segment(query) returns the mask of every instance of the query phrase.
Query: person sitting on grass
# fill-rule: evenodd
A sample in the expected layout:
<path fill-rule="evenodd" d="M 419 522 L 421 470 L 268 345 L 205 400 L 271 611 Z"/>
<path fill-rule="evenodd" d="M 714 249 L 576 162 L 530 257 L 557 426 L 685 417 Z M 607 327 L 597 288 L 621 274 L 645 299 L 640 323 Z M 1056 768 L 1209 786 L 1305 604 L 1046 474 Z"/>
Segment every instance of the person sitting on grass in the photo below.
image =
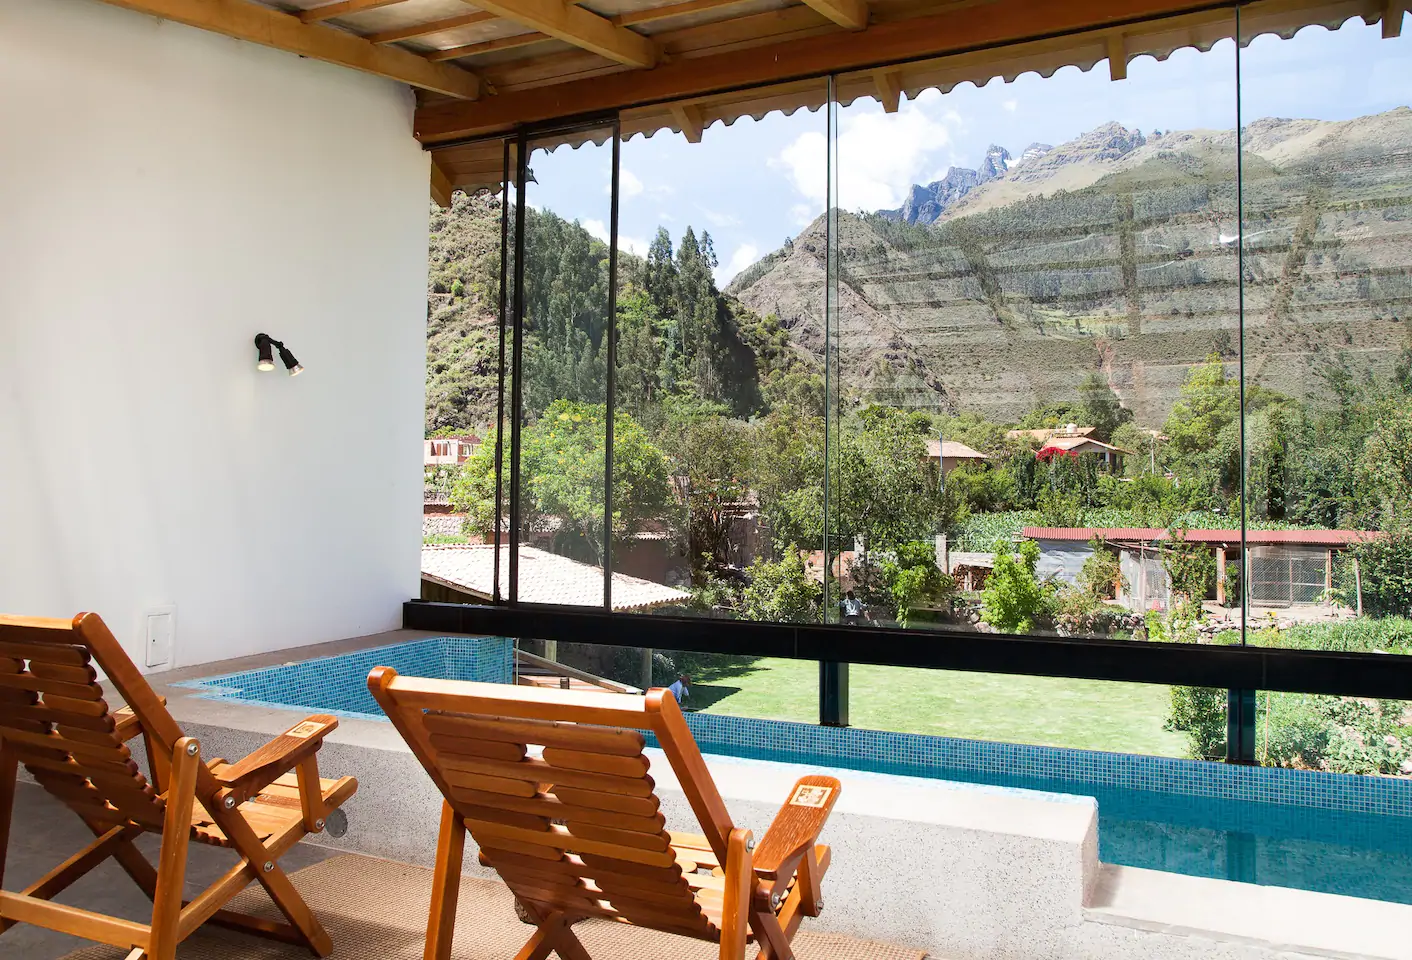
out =
<path fill-rule="evenodd" d="M 688 675 L 682 674 L 677 680 L 670 685 L 669 689 L 678 703 L 684 705 L 685 701 L 690 695 L 690 679 Z"/>

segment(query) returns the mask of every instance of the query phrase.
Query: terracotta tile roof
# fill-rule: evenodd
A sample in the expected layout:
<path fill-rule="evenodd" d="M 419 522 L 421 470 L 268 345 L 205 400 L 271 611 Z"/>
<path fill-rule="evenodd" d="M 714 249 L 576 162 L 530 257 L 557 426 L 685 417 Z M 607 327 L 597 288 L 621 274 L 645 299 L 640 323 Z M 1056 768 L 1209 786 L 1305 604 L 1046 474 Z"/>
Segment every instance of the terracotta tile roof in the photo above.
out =
<path fill-rule="evenodd" d="M 1021 536 L 1032 540 L 1077 541 L 1087 542 L 1097 536 L 1110 541 L 1155 542 L 1171 539 L 1169 531 L 1163 528 L 1053 528 L 1028 526 L 1021 529 Z M 1377 532 L 1352 530 L 1247 530 L 1244 542 L 1255 545 L 1290 544 L 1295 545 L 1347 546 L 1373 539 L 1381 535 Z M 1185 541 L 1195 543 L 1237 545 L 1241 543 L 1241 530 L 1232 528 L 1185 531 Z"/>
<path fill-rule="evenodd" d="M 603 568 L 556 555 L 538 548 L 521 546 L 519 550 L 519 598 L 522 602 L 601 607 L 603 600 Z M 423 579 L 489 599 L 492 595 L 495 549 L 492 545 L 423 546 L 421 569 Z M 615 611 L 639 610 L 688 600 L 687 592 L 645 579 L 614 572 L 612 576 L 612 604 Z M 502 595 L 507 595 L 509 588 L 509 545 L 501 545 L 500 549 L 500 578 Z"/>
<path fill-rule="evenodd" d="M 935 458 L 939 457 L 959 459 L 989 459 L 988 456 L 958 441 L 945 440 L 939 441 L 931 439 L 928 443 L 928 458 Z"/>

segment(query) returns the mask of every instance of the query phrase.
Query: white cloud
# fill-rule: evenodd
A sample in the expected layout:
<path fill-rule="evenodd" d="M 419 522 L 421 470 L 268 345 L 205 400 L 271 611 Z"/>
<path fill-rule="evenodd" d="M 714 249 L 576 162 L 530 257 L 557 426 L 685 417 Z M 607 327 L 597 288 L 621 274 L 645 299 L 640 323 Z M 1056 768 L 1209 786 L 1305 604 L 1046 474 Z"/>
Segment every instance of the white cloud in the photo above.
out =
<path fill-rule="evenodd" d="M 1014 98 L 1003 101 L 1002 106 L 1007 112 L 1014 113 L 1018 107 L 1018 101 Z"/>
<path fill-rule="evenodd" d="M 715 279 L 718 287 L 724 287 L 740 272 L 755 263 L 759 256 L 759 248 L 753 244 L 745 243 L 737 247 L 727 263 L 719 265 L 714 272 Z"/>
<path fill-rule="evenodd" d="M 741 225 L 742 222 L 739 217 L 731 214 L 725 214 L 703 207 L 698 207 L 705 219 L 714 227 L 721 228 L 735 227 Z"/>
<path fill-rule="evenodd" d="M 618 238 L 619 249 L 633 254 L 637 256 L 645 256 L 649 247 L 649 243 L 641 238 L 628 236 L 620 233 Z M 608 228 L 602 220 L 594 219 L 583 220 L 581 226 L 591 235 L 606 244 L 611 240 Z"/>
<path fill-rule="evenodd" d="M 620 167 L 619 175 L 620 195 L 623 200 L 643 194 L 645 188 L 641 180 L 630 170 Z"/>
<path fill-rule="evenodd" d="M 935 163 L 934 154 L 950 146 L 953 130 L 963 128 L 963 120 L 954 109 L 943 109 L 938 97 L 921 97 L 908 103 L 896 114 L 886 115 L 878 105 L 859 102 L 841 124 L 838 147 L 838 205 L 845 209 L 875 210 L 900 207 L 912 183 L 921 182 Z M 798 192 L 813 203 L 816 212 L 827 202 L 826 140 L 822 133 L 811 132 L 800 135 L 769 162 L 772 168 L 784 171 Z"/>
<path fill-rule="evenodd" d="M 816 206 L 812 204 L 800 203 L 792 206 L 790 212 L 792 218 L 797 225 L 804 227 L 812 223 L 823 211 L 823 205 Z"/>

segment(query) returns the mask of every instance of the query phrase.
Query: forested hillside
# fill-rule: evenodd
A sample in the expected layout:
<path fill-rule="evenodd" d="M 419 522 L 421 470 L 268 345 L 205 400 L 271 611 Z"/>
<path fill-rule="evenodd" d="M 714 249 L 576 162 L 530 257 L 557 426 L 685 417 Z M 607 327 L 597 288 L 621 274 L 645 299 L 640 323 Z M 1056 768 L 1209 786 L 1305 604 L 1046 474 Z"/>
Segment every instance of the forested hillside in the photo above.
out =
<path fill-rule="evenodd" d="M 717 263 L 710 236 L 687 227 L 675 245 L 666 230 L 659 230 L 644 259 L 619 252 L 617 405 L 651 427 L 661 426 L 665 406 L 709 409 L 739 418 L 764 412 L 775 398 L 814 393 L 822 403 L 822 386 L 812 354 L 796 349 L 774 315 L 761 315 L 716 290 L 712 273 Z M 427 433 L 484 430 L 494 420 L 500 273 L 500 198 L 457 194 L 451 210 L 432 209 L 428 306 Z M 608 247 L 582 227 L 549 211 L 526 210 L 525 312 L 526 316 L 525 403 L 527 411 L 541 411 L 556 399 L 602 404 L 606 388 Z"/>

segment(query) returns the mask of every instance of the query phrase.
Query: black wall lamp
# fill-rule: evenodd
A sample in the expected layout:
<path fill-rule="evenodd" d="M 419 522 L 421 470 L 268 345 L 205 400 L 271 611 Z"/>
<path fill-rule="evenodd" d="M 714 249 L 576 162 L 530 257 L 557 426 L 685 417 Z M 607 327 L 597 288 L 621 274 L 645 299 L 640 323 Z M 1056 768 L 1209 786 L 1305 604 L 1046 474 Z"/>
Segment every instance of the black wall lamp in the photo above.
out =
<path fill-rule="evenodd" d="M 273 356 L 274 350 L 278 349 L 281 360 L 288 370 L 291 376 L 296 376 L 303 372 L 304 368 L 282 342 L 274 340 L 265 333 L 256 334 L 255 343 L 258 352 L 257 369 L 267 373 L 275 368 Z"/>

